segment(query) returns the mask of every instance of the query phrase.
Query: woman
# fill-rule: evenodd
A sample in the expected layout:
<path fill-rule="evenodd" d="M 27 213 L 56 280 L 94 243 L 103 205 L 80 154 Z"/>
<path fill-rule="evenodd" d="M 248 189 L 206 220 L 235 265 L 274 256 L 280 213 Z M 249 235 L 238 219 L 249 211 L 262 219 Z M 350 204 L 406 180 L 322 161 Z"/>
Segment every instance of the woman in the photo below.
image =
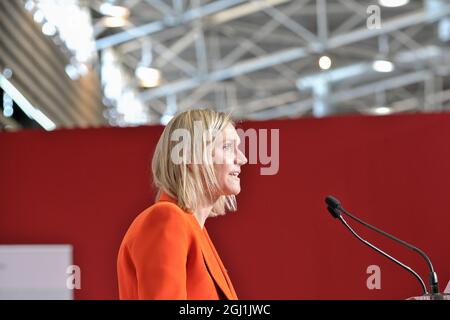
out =
<path fill-rule="evenodd" d="M 207 110 L 190 110 L 175 116 L 166 127 L 159 140 L 152 160 L 153 182 L 159 190 L 156 203 L 142 212 L 131 224 L 120 246 L 117 265 L 120 299 L 237 299 L 236 293 L 218 254 L 204 225 L 207 218 L 224 214 L 226 210 L 236 211 L 236 196 L 240 191 L 239 168 L 248 161 L 239 149 L 240 139 L 228 114 Z"/>

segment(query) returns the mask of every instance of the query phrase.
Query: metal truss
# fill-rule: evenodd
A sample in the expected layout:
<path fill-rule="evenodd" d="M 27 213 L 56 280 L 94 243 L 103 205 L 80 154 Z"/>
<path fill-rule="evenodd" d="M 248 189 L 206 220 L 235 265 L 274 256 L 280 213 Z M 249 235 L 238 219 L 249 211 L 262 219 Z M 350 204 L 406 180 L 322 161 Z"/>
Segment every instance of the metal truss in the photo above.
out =
<path fill-rule="evenodd" d="M 130 76 L 141 62 L 146 46 L 150 43 L 152 57 L 151 66 L 162 71 L 163 82 L 159 87 L 148 89 L 139 88 L 134 81 L 128 85 L 135 87 L 137 98 L 146 106 L 151 122 L 158 122 L 162 116 L 194 107 L 212 107 L 218 110 L 232 111 L 236 118 L 260 120 L 285 117 L 318 116 L 352 112 L 369 113 L 376 107 L 390 107 L 391 112 L 445 110 L 449 103 L 448 80 L 450 63 L 448 48 L 450 37 L 450 3 L 444 0 L 411 1 L 404 7 L 393 9 L 379 7 L 377 1 L 333 0 L 218 0 L 212 1 L 188 0 L 116 0 L 116 4 L 128 7 L 131 11 L 129 24 L 120 31 L 101 31 L 97 33 L 96 45 L 98 52 L 113 47 Z M 392 60 L 396 69 L 392 72 L 382 73 L 373 70 L 372 62 L 378 59 Z M 367 23 L 374 5 L 381 12 L 380 27 L 370 27 Z M 333 62 L 331 69 L 321 71 L 316 61 L 322 55 L 330 56 Z M 94 8 L 102 2 L 98 1 L 88 4 Z"/>

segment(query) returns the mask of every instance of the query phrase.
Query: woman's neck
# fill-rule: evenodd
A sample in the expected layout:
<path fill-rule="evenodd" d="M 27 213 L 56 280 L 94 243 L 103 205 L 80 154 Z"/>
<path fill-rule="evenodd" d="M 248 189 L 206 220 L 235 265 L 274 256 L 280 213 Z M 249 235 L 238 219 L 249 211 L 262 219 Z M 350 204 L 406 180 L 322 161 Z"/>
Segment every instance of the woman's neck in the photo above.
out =
<path fill-rule="evenodd" d="M 203 199 L 200 205 L 195 209 L 194 214 L 194 215 L 198 222 L 202 230 L 204 227 L 204 225 L 211 212 L 215 202 L 216 201 Z"/>
<path fill-rule="evenodd" d="M 204 228 L 204 224 L 210 213 L 212 208 L 212 205 L 211 207 L 207 207 L 197 208 L 195 212 L 194 211 L 194 215 L 199 224 L 202 230 Z"/>

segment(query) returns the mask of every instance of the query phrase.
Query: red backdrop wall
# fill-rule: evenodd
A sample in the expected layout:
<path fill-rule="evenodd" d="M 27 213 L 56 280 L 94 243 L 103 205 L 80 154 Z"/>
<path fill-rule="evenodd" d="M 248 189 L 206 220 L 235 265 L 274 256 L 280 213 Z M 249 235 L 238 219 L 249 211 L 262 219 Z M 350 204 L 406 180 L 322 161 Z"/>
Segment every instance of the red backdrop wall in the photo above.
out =
<path fill-rule="evenodd" d="M 260 176 L 260 165 L 245 165 L 241 179 L 242 191 L 238 198 L 239 210 L 224 217 L 209 219 L 206 224 L 230 274 L 241 299 L 403 299 L 420 293 L 420 286 L 410 274 L 361 244 L 324 210 L 324 195 L 333 194 L 340 198 L 347 208 L 369 222 L 419 247 L 429 254 L 440 276 L 442 290 L 450 279 L 450 252 L 449 248 L 450 216 L 448 207 L 450 184 L 450 114 L 429 114 L 380 117 L 347 117 L 242 123 L 243 128 L 280 129 L 280 163 L 278 175 Z M 136 215 L 153 203 L 154 192 L 150 186 L 150 158 L 163 127 L 118 128 L 59 130 L 53 132 L 25 131 L 14 133 L 0 133 L 0 244 L 48 244 L 69 243 L 74 246 L 74 263 L 81 267 L 81 289 L 74 294 L 77 299 L 117 299 L 116 264 L 117 249 L 127 228 Z M 425 263 L 414 253 L 361 228 L 361 234 L 414 268 L 426 279 L 427 271 Z M 366 285 L 369 265 L 379 265 L 381 272 L 381 289 L 369 290 Z"/>

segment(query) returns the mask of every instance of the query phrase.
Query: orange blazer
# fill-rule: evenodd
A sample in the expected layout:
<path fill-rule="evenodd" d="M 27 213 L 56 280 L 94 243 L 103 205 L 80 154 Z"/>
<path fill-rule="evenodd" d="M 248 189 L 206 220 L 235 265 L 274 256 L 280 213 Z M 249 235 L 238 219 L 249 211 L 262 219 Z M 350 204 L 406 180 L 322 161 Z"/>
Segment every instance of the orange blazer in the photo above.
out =
<path fill-rule="evenodd" d="M 117 264 L 119 291 L 119 299 L 193 299 L 197 300 L 224 299 L 237 300 L 237 296 L 229 277 L 205 227 L 201 228 L 194 215 L 181 209 L 174 200 L 165 193 L 161 193 L 159 200 L 153 205 L 142 212 L 132 223 L 124 237 L 119 250 Z"/>

